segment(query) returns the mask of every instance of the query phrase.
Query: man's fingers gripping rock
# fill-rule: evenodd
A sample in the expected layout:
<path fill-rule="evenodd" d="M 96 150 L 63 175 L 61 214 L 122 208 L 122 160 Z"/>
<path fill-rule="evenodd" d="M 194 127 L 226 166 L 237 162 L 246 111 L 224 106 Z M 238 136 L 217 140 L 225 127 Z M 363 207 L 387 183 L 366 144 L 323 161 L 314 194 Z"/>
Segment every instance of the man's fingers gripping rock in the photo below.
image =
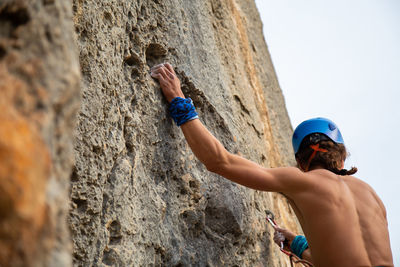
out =
<path fill-rule="evenodd" d="M 175 71 L 174 70 L 174 69 L 171 64 L 167 63 L 164 64 L 164 65 L 169 71 L 171 73 L 174 75 L 176 75 Z"/>

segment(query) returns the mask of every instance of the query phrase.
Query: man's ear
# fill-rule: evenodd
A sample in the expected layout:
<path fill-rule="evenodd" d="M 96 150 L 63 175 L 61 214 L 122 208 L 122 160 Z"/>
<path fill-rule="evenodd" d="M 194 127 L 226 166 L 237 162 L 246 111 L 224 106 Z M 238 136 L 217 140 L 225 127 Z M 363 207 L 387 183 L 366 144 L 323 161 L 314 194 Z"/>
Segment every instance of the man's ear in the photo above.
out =
<path fill-rule="evenodd" d="M 342 159 L 341 169 L 344 169 L 344 161 Z"/>

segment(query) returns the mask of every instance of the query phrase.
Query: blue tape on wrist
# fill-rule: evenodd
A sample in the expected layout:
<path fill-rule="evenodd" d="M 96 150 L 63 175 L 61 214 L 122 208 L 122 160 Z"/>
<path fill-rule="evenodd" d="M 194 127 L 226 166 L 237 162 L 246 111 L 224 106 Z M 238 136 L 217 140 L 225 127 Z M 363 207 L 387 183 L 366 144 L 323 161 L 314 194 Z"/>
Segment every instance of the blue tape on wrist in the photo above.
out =
<path fill-rule="evenodd" d="M 302 258 L 302 254 L 308 247 L 308 243 L 305 237 L 300 235 L 299 235 L 295 237 L 291 244 L 291 250 L 294 254 L 300 258 Z"/>
<path fill-rule="evenodd" d="M 198 115 L 195 109 L 193 102 L 190 98 L 185 98 L 177 97 L 172 100 L 170 104 L 169 111 L 171 116 L 174 120 L 177 125 L 180 126 L 188 121 L 199 118 L 198 117 Z"/>

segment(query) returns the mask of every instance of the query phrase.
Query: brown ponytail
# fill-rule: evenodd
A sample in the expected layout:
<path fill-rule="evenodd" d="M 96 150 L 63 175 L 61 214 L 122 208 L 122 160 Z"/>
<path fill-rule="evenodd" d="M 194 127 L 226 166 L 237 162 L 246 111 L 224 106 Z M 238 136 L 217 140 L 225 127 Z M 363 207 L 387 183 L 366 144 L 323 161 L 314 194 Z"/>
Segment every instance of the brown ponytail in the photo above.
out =
<path fill-rule="evenodd" d="M 357 168 L 353 167 L 349 170 L 345 169 L 341 169 L 343 163 L 346 159 L 348 154 L 344 145 L 342 144 L 337 144 L 330 140 L 326 140 L 318 142 L 320 150 L 315 153 L 315 150 L 311 147 L 309 142 L 304 142 L 302 143 L 298 152 L 296 155 L 297 160 L 302 169 L 312 169 L 315 167 L 320 166 L 326 169 L 331 171 L 336 174 L 344 176 L 347 175 L 352 175 L 357 172 Z M 321 152 L 322 149 L 326 152 Z M 311 161 L 308 160 L 311 158 Z"/>
<path fill-rule="evenodd" d="M 355 167 L 351 167 L 351 169 L 350 170 L 344 169 L 338 170 L 340 169 L 327 169 L 329 170 L 336 174 L 343 176 L 350 175 L 356 174 L 355 173 L 359 170 Z"/>

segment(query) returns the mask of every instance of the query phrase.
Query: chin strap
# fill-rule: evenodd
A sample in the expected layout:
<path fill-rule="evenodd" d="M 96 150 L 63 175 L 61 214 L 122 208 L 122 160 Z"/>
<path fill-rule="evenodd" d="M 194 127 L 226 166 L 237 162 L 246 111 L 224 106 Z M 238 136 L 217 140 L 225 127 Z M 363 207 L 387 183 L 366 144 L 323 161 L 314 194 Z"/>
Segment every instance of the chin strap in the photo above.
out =
<path fill-rule="evenodd" d="M 310 145 L 310 148 L 314 150 L 309 159 L 307 165 L 305 169 L 306 173 L 309 169 L 309 165 L 310 167 L 311 162 L 314 158 L 315 157 L 317 152 L 322 152 L 324 153 L 329 151 L 325 149 L 319 147 L 319 142 L 318 144 Z"/>

